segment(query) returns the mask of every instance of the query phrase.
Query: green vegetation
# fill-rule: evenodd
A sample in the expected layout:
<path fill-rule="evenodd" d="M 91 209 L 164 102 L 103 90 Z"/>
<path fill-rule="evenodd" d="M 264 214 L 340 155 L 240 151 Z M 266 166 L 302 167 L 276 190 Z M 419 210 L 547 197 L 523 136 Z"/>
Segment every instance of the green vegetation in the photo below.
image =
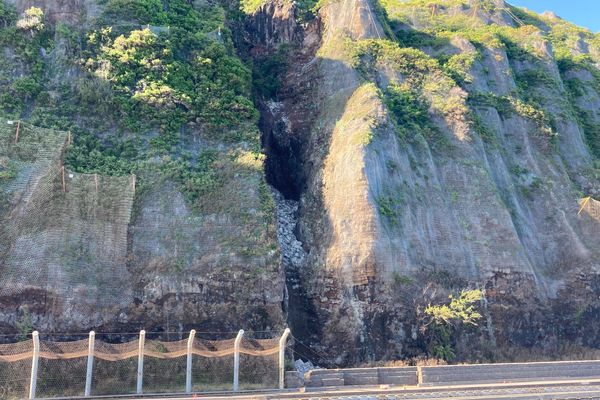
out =
<path fill-rule="evenodd" d="M 483 93 L 478 93 L 470 94 L 469 101 L 474 106 L 480 106 L 494 107 L 499 113 L 505 117 L 509 117 L 514 113 L 533 122 L 537 125 L 541 133 L 551 138 L 557 136 L 554 118 L 542 109 L 536 104 L 527 103 L 515 96 L 499 96 L 491 92 Z"/>
<path fill-rule="evenodd" d="M 453 55 L 448 58 L 446 62 L 443 62 L 443 69 L 458 83 L 462 86 L 468 83 L 473 83 L 473 77 L 471 74 L 471 69 L 480 55 L 478 52 L 466 52 Z"/>
<path fill-rule="evenodd" d="M 457 90 L 456 82 L 443 70 L 438 61 L 420 50 L 412 48 L 401 48 L 397 43 L 387 40 L 362 40 L 347 43 L 353 65 L 366 81 L 379 82 L 375 75 L 378 67 L 390 68 L 397 72 L 401 78 L 391 81 L 387 86 L 379 88 L 382 99 L 390 111 L 398 136 L 402 140 L 412 141 L 418 134 L 428 139 L 435 147 L 447 146 L 446 139 L 432 123 L 428 113 L 438 113 L 450 121 L 464 120 L 468 115 L 464 92 Z"/>
<path fill-rule="evenodd" d="M 581 96 L 586 92 L 583 84 L 568 76 L 569 71 L 583 70 L 591 73 L 595 80 L 589 85 L 600 93 L 600 72 L 597 67 L 600 50 L 600 39 L 598 35 L 558 18 L 542 15 L 508 5 L 499 8 L 494 1 L 482 1 L 474 2 L 458 0 L 409 0 L 403 1 L 379 0 L 385 15 L 402 47 L 420 49 L 434 49 L 444 71 L 462 87 L 471 83 L 470 71 L 480 56 L 482 48 L 504 48 L 511 63 L 526 62 L 513 70 L 519 92 L 494 103 L 503 111 L 516 113 L 535 122 L 543 134 L 552 137 L 556 136 L 555 111 L 550 113 L 543 110 L 556 103 L 556 99 L 563 98 L 564 94 L 556 78 L 549 73 L 547 67 L 549 57 L 553 57 L 557 63 L 572 99 Z M 584 131 L 589 146 L 593 154 L 600 157 L 599 131 L 589 112 L 573 108 L 574 101 L 559 103 L 563 111 L 556 116 L 575 115 Z M 452 40 L 457 37 L 468 40 L 477 48 L 477 52 L 464 52 L 454 55 L 446 55 Z M 478 14 L 501 17 L 513 22 L 513 27 L 486 23 Z M 485 136 L 490 133 L 476 117 L 471 116 L 475 129 Z M 471 100 L 479 94 L 471 94 Z M 419 26 L 418 30 L 409 27 Z"/>
<path fill-rule="evenodd" d="M 16 27 L 20 30 L 29 32 L 32 37 L 38 32 L 44 30 L 44 25 L 43 21 L 44 17 L 43 11 L 37 7 L 31 7 L 24 11 L 23 17 L 19 19 L 16 23 Z"/>
<path fill-rule="evenodd" d="M 426 133 L 424 136 L 429 136 L 428 132 L 432 129 L 428 113 L 428 108 L 424 101 L 421 99 L 406 86 L 394 84 L 390 84 L 383 92 L 383 98 L 388 110 L 393 114 L 393 121 L 398 135 L 400 139 L 404 140 L 411 135 L 420 132 Z"/>
<path fill-rule="evenodd" d="M 449 361 L 455 357 L 452 341 L 453 337 L 460 328 L 465 325 L 469 325 L 476 326 L 481 314 L 476 310 L 476 305 L 483 297 L 483 292 L 477 289 L 475 290 L 462 290 L 458 296 L 449 295 L 449 303 L 445 303 L 434 305 L 429 304 L 424 311 L 424 318 L 423 331 L 425 332 L 428 350 L 432 356 Z"/>
<path fill-rule="evenodd" d="M 16 167 L 13 162 L 9 160 L 5 163 L 0 162 L 0 182 L 7 181 L 12 179 L 16 177 L 17 171 Z"/>
<path fill-rule="evenodd" d="M 262 57 L 258 57 L 255 61 L 253 72 L 253 78 L 254 86 L 258 93 L 260 95 L 265 98 L 275 98 L 279 89 L 288 63 L 287 58 L 291 49 L 286 45 L 280 45 L 274 54 L 268 54 Z"/>
<path fill-rule="evenodd" d="M 18 331 L 18 340 L 23 341 L 27 340 L 29 335 L 33 332 L 33 320 L 31 315 L 27 306 L 24 306 L 23 309 L 22 314 L 16 322 L 16 327 Z"/>
<path fill-rule="evenodd" d="M 379 214 L 387 220 L 392 225 L 396 225 L 398 221 L 397 220 L 400 215 L 401 211 L 401 207 L 403 204 L 403 200 L 401 196 L 381 195 L 383 196 L 378 196 L 375 200 L 378 208 Z"/>
<path fill-rule="evenodd" d="M 3 2 L 0 6 L 0 46 L 8 48 L 14 56 L 0 60 L 0 115 L 15 119 L 25 117 L 38 126 L 71 131 L 73 140 L 65 156 L 66 167 L 76 172 L 116 175 L 137 174 L 139 188 L 143 191 L 145 179 L 154 180 L 158 176 L 173 179 L 192 204 L 196 204 L 200 198 L 222 187 L 227 182 L 216 171 L 228 151 L 212 151 L 213 143 L 257 149 L 259 145 L 258 114 L 251 100 L 252 71 L 237 57 L 226 21 L 228 10 L 216 3 L 194 5 L 184 0 L 106 0 L 101 15 L 89 30 L 61 24 L 46 24 L 40 9 L 31 8 L 18 18 L 14 9 Z M 58 45 L 64 55 L 49 64 L 47 54 Z M 201 150 L 183 150 L 200 138 L 204 143 Z M 74 68 L 82 70 L 74 80 L 65 74 Z M 3 175 L 10 176 L 10 170 L 3 169 Z"/>
<path fill-rule="evenodd" d="M 392 279 L 394 284 L 398 286 L 406 285 L 410 285 L 414 283 L 414 280 L 409 276 L 402 275 L 395 271 L 392 274 Z"/>

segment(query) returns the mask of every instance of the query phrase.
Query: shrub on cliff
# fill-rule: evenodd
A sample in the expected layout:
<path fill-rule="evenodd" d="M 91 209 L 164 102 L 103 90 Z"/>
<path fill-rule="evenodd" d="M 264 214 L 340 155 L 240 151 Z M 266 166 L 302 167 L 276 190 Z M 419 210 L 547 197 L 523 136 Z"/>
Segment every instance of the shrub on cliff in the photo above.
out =
<path fill-rule="evenodd" d="M 483 292 L 478 289 L 473 290 L 462 290 L 458 296 L 448 295 L 449 302 L 435 305 L 430 304 L 424 309 L 423 324 L 420 329 L 425 336 L 427 344 L 427 349 L 430 355 L 448 361 L 455 357 L 453 345 L 454 336 L 459 329 L 465 325 L 469 325 L 476 326 L 481 315 L 477 310 L 476 305 L 483 297 Z"/>

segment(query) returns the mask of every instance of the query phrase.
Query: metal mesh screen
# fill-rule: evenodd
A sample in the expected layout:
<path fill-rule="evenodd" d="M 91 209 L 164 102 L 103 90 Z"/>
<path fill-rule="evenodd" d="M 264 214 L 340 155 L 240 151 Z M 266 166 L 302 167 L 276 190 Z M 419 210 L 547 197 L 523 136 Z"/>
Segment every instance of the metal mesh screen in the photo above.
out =
<path fill-rule="evenodd" d="M 233 389 L 232 381 L 233 377 L 233 371 L 234 367 L 233 356 L 226 356 L 206 358 L 202 356 L 194 355 L 193 360 L 192 379 L 194 392 L 215 391 L 229 391 Z"/>
<path fill-rule="evenodd" d="M 256 356 L 244 354 L 240 355 L 240 389 L 247 390 L 270 389 L 276 388 L 278 384 L 278 352 L 267 356 Z"/>
<path fill-rule="evenodd" d="M 131 303 L 133 297 L 127 277 L 129 273 L 124 262 L 127 256 L 127 234 L 135 188 L 135 178 L 131 176 L 118 177 L 75 173 L 64 169 L 63 156 L 70 139 L 69 133 L 36 127 L 28 124 L 0 119 L 0 208 L 0 296 L 19 296 L 26 292 L 28 301 L 34 302 L 36 294 L 40 297 L 39 303 L 44 309 L 42 314 L 60 315 L 69 312 L 85 315 L 113 315 L 118 309 Z M 10 318 L 14 316 L 14 310 L 0 310 L 0 317 Z"/>
<path fill-rule="evenodd" d="M 92 385 L 91 392 L 95 395 L 106 395 L 129 394 L 137 392 L 136 391 L 137 358 L 129 358 L 121 360 L 109 361 L 98 359 L 94 359 L 94 371 L 92 379 Z"/>
<path fill-rule="evenodd" d="M 9 362 L 7 361 L 0 361 L 0 398 L 2 399 L 13 400 L 27 398 L 28 394 L 30 380 L 31 358 L 26 358 L 16 361 Z"/>
<path fill-rule="evenodd" d="M 98 338 L 79 339 L 81 335 L 69 341 L 39 340 L 39 349 L 35 351 L 36 338 L 14 343 L 0 344 L 0 398 L 22 398 L 28 394 L 33 362 L 37 354 L 36 396 L 42 398 L 84 396 L 88 377 L 88 360 L 92 360 L 90 387 L 92 395 L 112 395 L 136 393 L 138 382 L 137 378 L 141 339 L 135 334 L 121 334 L 117 339 L 130 338 L 128 342 L 110 343 L 102 338 L 115 340 L 114 334 L 104 337 L 101 333 Z M 224 391 L 233 389 L 234 364 L 236 343 L 239 343 L 239 389 L 269 389 L 278 387 L 279 332 L 259 333 L 249 332 L 238 341 L 234 338 L 223 338 L 219 339 L 191 336 L 183 340 L 164 341 L 151 338 L 143 340 L 143 366 L 141 383 L 144 393 L 175 393 L 185 391 L 188 372 L 188 355 L 192 361 L 190 373 L 192 391 Z"/>
<path fill-rule="evenodd" d="M 87 357 L 80 357 L 69 359 L 50 359 L 40 358 L 38 370 L 38 380 L 36 393 L 36 397 L 44 398 L 55 397 L 83 397 L 85 384 Z"/>

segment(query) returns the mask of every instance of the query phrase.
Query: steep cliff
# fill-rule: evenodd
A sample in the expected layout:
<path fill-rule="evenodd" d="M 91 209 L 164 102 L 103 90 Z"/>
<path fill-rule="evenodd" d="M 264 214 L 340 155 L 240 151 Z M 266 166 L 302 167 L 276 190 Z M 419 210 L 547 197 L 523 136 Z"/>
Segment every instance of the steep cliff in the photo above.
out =
<path fill-rule="evenodd" d="M 421 330 L 424 307 L 464 287 L 484 288 L 485 323 L 451 340 L 463 357 L 478 358 L 515 357 L 514 349 L 528 349 L 529 356 L 547 356 L 566 344 L 596 348 L 594 316 L 598 307 L 596 282 L 600 247 L 597 214 L 577 211 L 583 195 L 599 195 L 597 151 L 598 37 L 550 15 L 537 16 L 499 1 L 375 2 L 345 0 L 319 5 L 321 40 L 312 58 L 291 56 L 282 88 L 274 97 L 278 105 L 269 109 L 270 123 L 263 131 L 268 142 L 267 167 L 287 159 L 288 179 L 272 174 L 271 183 L 299 201 L 298 222 L 294 232 L 308 254 L 300 268 L 296 291 L 306 296 L 299 308 L 314 317 L 289 320 L 324 355 L 341 363 L 367 358 L 392 358 L 418 354 L 426 348 Z M 308 26 L 302 49 L 312 49 L 314 27 Z"/>
<path fill-rule="evenodd" d="M 160 1 L 114 1 L 106 2 L 17 2 L 14 7 L 3 2 L 0 17 L 0 47 L 4 55 L 1 62 L 0 109 L 11 121 L 2 120 L 2 201 L 0 215 L 4 224 L 0 250 L 2 329 L 11 332 L 26 322 L 43 331 L 77 331 L 93 328 L 103 331 L 131 331 L 141 328 L 182 332 L 193 327 L 224 331 L 239 329 L 277 329 L 283 326 L 282 304 L 284 288 L 277 246 L 273 199 L 264 177 L 256 110 L 250 98 L 251 73 L 235 53 L 228 24 L 239 12 L 216 3 L 191 5 L 177 0 L 164 7 Z M 51 144 L 33 125 L 46 127 L 63 142 Z M 14 139 L 18 120 L 23 121 L 19 140 Z M 41 154 L 20 154 L 38 147 Z"/>
<path fill-rule="evenodd" d="M 14 329 L 25 315 L 46 330 L 79 328 L 183 330 L 191 326 L 217 329 L 282 327 L 286 318 L 296 337 L 312 347 L 310 356 L 322 363 L 349 364 L 364 360 L 420 356 L 429 351 L 423 319 L 423 308 L 465 288 L 482 288 L 482 322 L 447 339 L 458 359 L 496 359 L 567 356 L 575 351 L 598 347 L 600 223 L 594 200 L 580 208 L 582 197 L 600 197 L 600 37 L 550 14 L 536 15 L 498 0 L 312 1 L 210 2 L 111 0 L 105 4 L 40 2 L 3 6 L 1 107 L 6 117 L 73 133 L 73 143 L 60 143 L 50 164 L 35 161 L 29 177 L 65 165 L 70 181 L 52 174 L 53 197 L 56 220 L 35 227 L 36 236 L 55 231 L 66 249 L 59 257 L 19 250 L 19 242 L 38 247 L 41 242 L 24 231 L 6 229 L 0 241 L 5 289 L 1 293 L 6 331 Z M 111 208 L 103 199 L 117 196 L 92 186 L 97 179 L 136 189 L 129 205 L 101 220 L 114 228 L 104 241 L 97 212 Z M 24 200 L 11 188 L 26 175 L 6 173 L 0 182 L 8 196 L 1 211 L 6 219 Z M 43 27 L 15 22 L 33 4 L 47 13 Z M 85 297 L 93 290 L 97 298 L 111 290 L 123 295 L 92 311 Z M 55 279 L 14 283 L 31 268 Z M 93 281 L 71 270 L 92 272 L 107 257 L 107 264 Z M 60 229 L 62 221 L 89 221 L 82 230 Z M 25 166 L 11 148 L 3 157 Z M 56 300 L 52 305 L 30 294 L 30 290 Z M 73 315 L 62 318 L 67 296 Z M 35 198 L 37 185 L 28 185 L 26 191 Z"/>

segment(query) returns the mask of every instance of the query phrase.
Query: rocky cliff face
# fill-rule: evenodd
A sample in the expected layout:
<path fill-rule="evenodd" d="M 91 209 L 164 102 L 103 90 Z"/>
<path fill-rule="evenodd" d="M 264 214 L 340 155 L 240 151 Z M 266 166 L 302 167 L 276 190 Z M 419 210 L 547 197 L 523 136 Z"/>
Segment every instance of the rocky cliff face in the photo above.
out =
<path fill-rule="evenodd" d="M 249 96 L 248 71 L 236 57 L 220 6 L 203 4 L 194 9 L 186 1 L 170 5 L 177 11 L 161 16 L 157 8 L 147 13 L 140 2 L 102 4 L 91 2 L 17 2 L 13 11 L 3 2 L 3 27 L 0 31 L 0 47 L 7 56 L 0 65 L 2 72 L 2 113 L 13 121 L 2 120 L 2 147 L 0 220 L 7 226 L 0 233 L 0 250 L 2 329 L 11 333 L 26 323 L 44 332 L 92 330 L 126 332 L 142 329 L 181 333 L 192 328 L 213 331 L 233 331 L 240 329 L 276 330 L 283 327 L 284 284 L 276 238 L 275 207 L 269 187 L 265 184 L 256 115 Z M 189 111 L 201 96 L 184 96 L 164 108 L 176 95 L 172 83 L 164 83 L 151 99 L 136 100 L 132 92 L 156 89 L 152 74 L 170 69 L 184 87 L 204 79 L 201 95 L 222 103 L 216 108 L 236 115 L 223 123 L 218 111 L 192 115 L 172 124 L 178 113 Z M 105 50 L 94 49 L 89 37 L 102 31 L 117 52 L 128 49 L 123 71 L 137 76 L 133 86 L 120 92 L 106 74 L 116 62 L 102 61 L 103 74 L 92 71 L 79 57 L 98 57 Z M 14 21 L 33 5 L 42 8 L 45 25 L 25 32 Z M 197 49 L 187 48 L 177 61 L 164 59 L 166 44 L 195 39 Z M 149 113 L 133 118 L 144 127 L 127 126 L 125 119 L 150 105 Z M 33 123 L 53 128 L 47 135 L 63 139 L 57 144 L 42 136 Z M 155 59 L 149 69 L 135 72 L 135 60 Z M 14 140 L 17 120 L 23 121 L 19 142 Z M 148 123 L 159 110 L 168 111 L 155 122 Z M 179 24 L 185 23 L 189 37 L 182 38 Z M 24 150 L 38 147 L 40 154 L 22 154 Z M 224 75 L 228 67 L 235 71 L 231 76 Z M 119 48 L 119 39 L 130 43 Z M 22 98 L 21 102 L 11 102 L 10 98 Z M 197 53 L 207 50 L 204 58 Z"/>
<path fill-rule="evenodd" d="M 296 233 L 307 253 L 297 286 L 311 301 L 301 306 L 316 315 L 307 336 L 319 350 L 342 362 L 368 357 L 396 357 L 418 353 L 421 347 L 417 309 L 460 287 L 484 288 L 486 320 L 479 333 L 467 333 L 459 348 L 469 341 L 472 358 L 502 356 L 500 349 L 537 347 L 540 355 L 558 347 L 561 339 L 592 348 L 598 344 L 582 331 L 595 330 L 593 321 L 583 322 L 598 306 L 594 286 L 599 265 L 598 220 L 592 214 L 578 213 L 580 197 L 599 191 L 595 128 L 598 74 L 592 42 L 597 39 L 557 19 L 524 13 L 500 1 L 433 2 L 428 8 L 417 1 L 391 2 L 342 1 L 329 3 L 319 9 L 321 40 L 312 58 L 291 60 L 276 112 L 267 113 L 275 119 L 263 132 L 276 143 L 267 154 L 279 166 L 282 157 L 294 165 L 287 181 L 277 176 L 271 183 L 284 188 L 293 183 L 300 203 Z M 411 107 L 398 105 L 395 95 L 409 96 L 410 101 L 421 104 L 425 119 Z M 301 331 L 308 320 L 300 318 L 295 323 Z M 572 62 L 571 56 L 586 58 L 585 62 Z M 578 39 L 571 43 L 569 28 Z"/>
<path fill-rule="evenodd" d="M 168 330 L 200 326 L 231 330 L 239 326 L 269 328 L 290 324 L 295 336 L 311 345 L 317 362 L 350 364 L 361 360 L 418 356 L 426 351 L 422 329 L 422 308 L 464 288 L 483 288 L 482 322 L 451 340 L 461 359 L 514 359 L 525 348 L 530 357 L 552 357 L 565 348 L 597 348 L 598 274 L 600 255 L 599 214 L 589 206 L 579 209 L 584 196 L 599 196 L 600 38 L 551 15 L 534 15 L 497 0 L 401 1 L 344 0 L 320 3 L 315 14 L 286 1 L 269 1 L 239 21 L 233 17 L 202 33 L 215 54 L 235 42 L 239 55 L 253 65 L 254 98 L 260 119 L 237 122 L 216 134 L 202 112 L 173 131 L 161 131 L 173 121 L 151 127 L 136 136 L 125 130 L 149 164 L 135 164 L 141 182 L 127 220 L 126 267 L 128 301 L 89 320 L 83 317 L 69 320 L 34 314 L 34 323 L 52 329 L 69 326 L 129 329 L 145 324 Z M 128 145 L 116 133 L 118 124 L 89 129 L 110 148 Z M 18 317 L 29 300 L 25 291 L 2 297 Z M 163 136 L 170 147 L 167 153 L 147 152 L 143 146 Z M 196 102 L 174 92 L 174 110 L 190 110 Z M 96 76 L 116 60 L 109 55 L 94 64 Z M 264 158 L 255 152 L 256 126 L 260 128 Z M 224 79 L 214 71 L 209 81 L 236 81 L 233 74 Z M 21 114 L 25 119 L 42 101 L 36 100 Z M 148 82 L 140 82 L 135 96 L 145 95 Z M 210 53 L 193 59 L 210 66 Z M 84 113 L 75 119 L 86 124 L 94 120 Z M 226 24 L 232 29 L 231 37 L 219 35 Z M 112 77 L 110 90 L 118 90 L 119 77 Z M 14 68 L 10 72 L 16 77 L 28 68 Z M 57 68 L 79 77 L 78 69 Z M 125 45 L 112 41 L 114 52 Z M 235 128 L 245 134 L 229 135 Z M 173 164 L 181 158 L 189 164 Z"/>

